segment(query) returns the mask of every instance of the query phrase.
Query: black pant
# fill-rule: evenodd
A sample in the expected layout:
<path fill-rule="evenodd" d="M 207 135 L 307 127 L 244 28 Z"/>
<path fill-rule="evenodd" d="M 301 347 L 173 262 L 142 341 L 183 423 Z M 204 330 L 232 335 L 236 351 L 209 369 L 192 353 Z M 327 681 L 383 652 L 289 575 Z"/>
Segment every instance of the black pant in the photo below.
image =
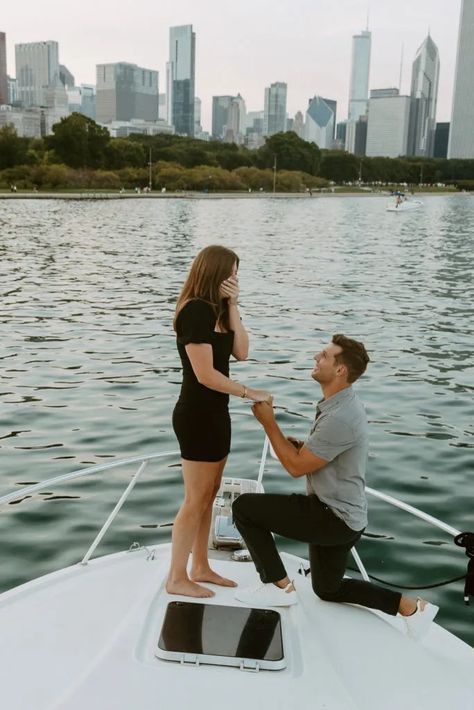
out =
<path fill-rule="evenodd" d="M 352 603 L 380 610 L 391 615 L 397 615 L 401 594 L 368 582 L 344 578 L 349 552 L 364 531 L 355 531 L 350 528 L 314 495 L 241 494 L 233 504 L 234 521 L 246 543 L 262 581 L 266 583 L 274 582 L 285 578 L 286 572 L 276 547 L 272 533 L 303 542 L 309 543 L 309 557 L 313 590 L 322 599 L 327 601 Z"/>

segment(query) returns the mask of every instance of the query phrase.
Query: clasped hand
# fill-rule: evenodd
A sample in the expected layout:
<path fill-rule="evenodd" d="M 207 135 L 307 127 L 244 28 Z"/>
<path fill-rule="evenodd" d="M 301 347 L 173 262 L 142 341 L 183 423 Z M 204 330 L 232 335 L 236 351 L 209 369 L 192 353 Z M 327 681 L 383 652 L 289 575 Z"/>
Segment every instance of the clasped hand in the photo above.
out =
<path fill-rule="evenodd" d="M 230 304 L 237 304 L 240 290 L 239 287 L 238 278 L 235 276 L 231 276 L 222 282 L 219 288 L 219 294 L 221 298 L 228 298 Z"/>
<path fill-rule="evenodd" d="M 256 419 L 264 426 L 274 420 L 273 400 L 269 401 L 264 401 L 256 402 L 252 407 L 252 412 Z"/>

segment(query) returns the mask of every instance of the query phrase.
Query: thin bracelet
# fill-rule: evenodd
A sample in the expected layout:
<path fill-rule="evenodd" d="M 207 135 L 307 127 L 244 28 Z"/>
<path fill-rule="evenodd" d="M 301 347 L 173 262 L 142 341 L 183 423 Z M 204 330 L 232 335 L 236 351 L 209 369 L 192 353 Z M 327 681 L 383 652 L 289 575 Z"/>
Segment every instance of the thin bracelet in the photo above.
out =
<path fill-rule="evenodd" d="M 241 398 L 247 398 L 247 387 L 245 385 L 241 385 L 243 386 L 243 392 L 241 396 Z"/>

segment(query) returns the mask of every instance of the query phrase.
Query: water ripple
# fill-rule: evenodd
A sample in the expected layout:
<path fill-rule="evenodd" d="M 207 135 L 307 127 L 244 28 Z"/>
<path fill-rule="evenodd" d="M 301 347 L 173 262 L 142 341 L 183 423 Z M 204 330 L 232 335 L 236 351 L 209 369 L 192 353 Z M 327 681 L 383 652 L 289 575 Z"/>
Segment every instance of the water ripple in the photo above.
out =
<path fill-rule="evenodd" d="M 304 439 L 319 395 L 310 377 L 313 353 L 337 331 L 363 339 L 370 352 L 372 364 L 357 388 L 367 406 L 372 439 L 367 482 L 422 508 L 461 529 L 472 529 L 474 421 L 472 347 L 474 331 L 474 200 L 456 197 L 426 197 L 424 209 L 395 220 L 380 198 L 258 200 L 97 202 L 0 201 L 2 301 L 0 355 L 4 367 L 0 374 L 2 494 L 29 478 L 40 480 L 109 458 L 176 448 L 169 417 L 179 389 L 180 373 L 171 324 L 174 304 L 191 259 L 200 248 L 212 242 L 226 244 L 239 252 L 242 313 L 251 335 L 251 359 L 231 366 L 233 375 L 247 384 L 270 389 L 275 395 L 278 418 L 286 432 Z M 79 560 L 130 479 L 130 471 L 117 471 L 93 480 L 80 480 L 42 497 L 32 496 L 1 512 L 2 588 Z M 369 528 L 359 548 L 371 572 L 396 582 L 428 582 L 459 574 L 465 560 L 445 536 L 435 536 L 426 526 L 371 499 Z M 127 546 L 134 540 L 146 543 L 166 539 L 169 533 L 154 526 L 173 519 L 183 491 L 178 462 L 151 465 L 100 548 L 101 554 Z M 250 416 L 233 419 L 233 451 L 226 469 L 229 475 L 252 475 L 257 469 L 261 439 L 259 427 Z M 474 644 L 474 633 L 468 623 L 459 585 L 430 594 L 443 607 L 443 622 Z M 291 492 L 302 488 L 270 461 L 266 473 L 266 490 Z M 38 531 L 40 549 L 31 545 L 31 530 Z M 303 553 L 304 547 L 286 542 L 286 548 Z"/>

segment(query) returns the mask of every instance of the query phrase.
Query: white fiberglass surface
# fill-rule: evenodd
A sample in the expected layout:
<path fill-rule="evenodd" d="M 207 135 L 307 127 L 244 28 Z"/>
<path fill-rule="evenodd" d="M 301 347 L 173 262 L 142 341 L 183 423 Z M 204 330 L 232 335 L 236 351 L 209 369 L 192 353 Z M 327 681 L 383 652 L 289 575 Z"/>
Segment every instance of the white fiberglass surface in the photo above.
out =
<path fill-rule="evenodd" d="M 301 559 L 284 554 L 284 563 L 295 580 L 300 602 L 295 606 L 281 611 L 287 669 L 275 672 L 246 673 L 237 669 L 207 666 L 189 667 L 156 658 L 155 651 L 167 603 L 173 598 L 166 594 L 163 585 L 169 565 L 169 545 L 158 546 L 154 560 L 148 560 L 144 550 L 102 558 L 86 566 L 76 566 L 36 581 L 0 596 L 0 640 L 2 703 L 9 710 L 60 708 L 67 710 L 114 708 L 120 710 L 182 707 L 192 702 L 196 708 L 219 708 L 225 696 L 225 708 L 259 709 L 266 698 L 274 697 L 277 707 L 307 707 L 310 698 L 312 708 L 379 710 L 382 696 L 384 709 L 404 707 L 431 708 L 472 707 L 474 687 L 470 679 L 474 650 L 434 624 L 424 643 L 413 642 L 404 635 L 402 620 L 388 618 L 359 607 L 322 602 L 313 594 L 310 581 L 297 574 Z M 213 563 L 221 573 L 234 578 L 241 586 L 256 581 L 253 564 L 230 562 L 221 553 Z M 211 603 L 237 605 L 231 589 L 217 589 Z"/>

